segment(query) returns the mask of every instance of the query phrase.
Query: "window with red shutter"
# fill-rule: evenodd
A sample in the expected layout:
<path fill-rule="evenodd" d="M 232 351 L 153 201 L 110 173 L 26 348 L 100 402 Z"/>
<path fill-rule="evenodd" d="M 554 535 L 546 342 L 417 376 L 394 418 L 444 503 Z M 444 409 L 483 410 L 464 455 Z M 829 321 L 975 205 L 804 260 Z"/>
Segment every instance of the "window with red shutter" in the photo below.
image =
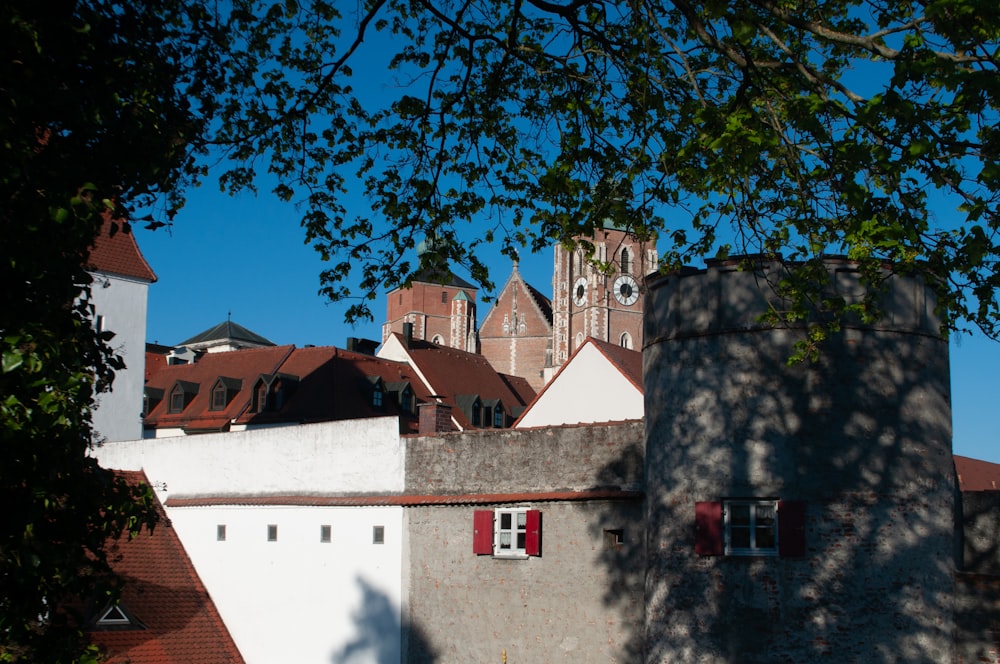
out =
<path fill-rule="evenodd" d="M 723 525 L 723 512 L 722 503 L 718 501 L 711 502 L 696 502 L 695 507 L 695 551 L 698 555 L 709 556 L 722 555 L 724 550 Z"/>
<path fill-rule="evenodd" d="M 498 508 L 494 510 L 475 510 L 474 516 L 473 552 L 478 555 L 493 555 L 499 557 L 521 558 L 541 555 L 542 539 L 541 511 L 522 508 Z"/>
<path fill-rule="evenodd" d="M 806 552 L 805 521 L 806 503 L 802 501 L 795 501 L 783 500 L 778 502 L 778 523 L 779 555 L 783 557 L 798 557 L 805 556 Z"/>
<path fill-rule="evenodd" d="M 526 555 L 533 556 L 541 556 L 541 512 L 537 510 L 526 510 L 526 528 L 525 551 Z"/>
<path fill-rule="evenodd" d="M 492 510 L 475 510 L 474 515 L 473 550 L 476 555 L 491 555 L 493 552 L 494 534 L 493 529 L 494 514 Z"/>

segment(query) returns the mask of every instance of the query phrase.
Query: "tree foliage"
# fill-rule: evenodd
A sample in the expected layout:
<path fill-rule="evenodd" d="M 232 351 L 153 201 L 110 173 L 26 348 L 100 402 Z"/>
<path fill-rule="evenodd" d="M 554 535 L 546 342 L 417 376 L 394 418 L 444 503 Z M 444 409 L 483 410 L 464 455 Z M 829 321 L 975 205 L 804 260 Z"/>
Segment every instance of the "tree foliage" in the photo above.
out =
<path fill-rule="evenodd" d="M 779 254 L 799 267 L 782 287 L 790 304 L 774 313 L 777 322 L 803 316 L 810 298 L 832 313 L 873 317 L 873 298 L 851 304 L 816 287 L 819 256 L 834 252 L 860 261 L 875 292 L 886 260 L 897 270 L 921 272 L 938 294 L 947 329 L 975 326 L 997 335 L 997 243 L 1000 134 L 998 130 L 1000 7 L 980 0 L 755 0 L 601 2 L 597 0 L 369 0 L 350 14 L 328 0 L 237 0 L 232 19 L 240 45 L 234 55 L 235 85 L 222 103 L 225 121 L 217 139 L 237 162 L 222 181 L 231 190 L 249 186 L 264 167 L 280 180 L 276 193 L 303 206 L 306 234 L 332 266 L 323 275 L 326 293 L 335 299 L 350 297 L 358 281 L 364 294 L 398 284 L 418 269 L 405 256 L 423 238 L 437 239 L 434 257 L 466 265 L 475 279 L 490 285 L 480 245 L 498 241 L 508 253 L 571 242 L 609 220 L 645 237 L 659 231 L 666 244 L 663 269 L 733 252 Z M 351 210 L 345 194 L 361 190 L 370 198 L 370 208 Z M 350 309 L 351 316 L 371 316 L 364 299 Z"/>
<path fill-rule="evenodd" d="M 13 1 L 0 6 L 0 218 L 3 253 L 0 270 L 0 501 L 5 513 L 0 522 L 0 661 L 61 662 L 93 656 L 69 607 L 110 596 L 114 589 L 104 550 L 105 540 L 154 521 L 149 487 L 131 487 L 88 457 L 92 434 L 90 412 L 94 391 L 106 389 L 121 362 L 106 346 L 111 334 L 96 332 L 91 321 L 87 256 L 107 214 L 115 217 L 117 232 L 128 232 L 133 209 L 156 201 L 164 212 L 179 205 L 184 184 L 199 173 L 189 136 L 199 138 L 209 114 L 187 94 L 200 89 L 220 62 L 211 19 L 202 6 L 163 1 L 120 3 L 97 0 Z"/>

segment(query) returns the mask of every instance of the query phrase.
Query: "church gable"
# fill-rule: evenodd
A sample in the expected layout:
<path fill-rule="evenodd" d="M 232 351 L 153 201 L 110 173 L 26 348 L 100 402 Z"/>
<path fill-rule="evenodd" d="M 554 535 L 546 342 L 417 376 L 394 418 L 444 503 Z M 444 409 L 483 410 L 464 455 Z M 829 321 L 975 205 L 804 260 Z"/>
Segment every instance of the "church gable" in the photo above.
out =
<path fill-rule="evenodd" d="M 525 283 L 515 265 L 513 273 L 497 297 L 494 304 L 480 326 L 480 338 L 527 336 L 550 336 L 552 329 L 551 303 L 538 290 Z"/>

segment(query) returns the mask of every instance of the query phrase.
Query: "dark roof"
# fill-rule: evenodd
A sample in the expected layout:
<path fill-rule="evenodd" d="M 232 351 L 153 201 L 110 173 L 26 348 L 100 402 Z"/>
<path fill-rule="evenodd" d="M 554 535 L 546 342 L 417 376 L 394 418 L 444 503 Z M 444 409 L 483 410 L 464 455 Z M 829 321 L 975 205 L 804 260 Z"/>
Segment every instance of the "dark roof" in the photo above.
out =
<path fill-rule="evenodd" d="M 227 340 L 248 342 L 260 346 L 275 346 L 276 344 L 240 325 L 227 320 L 191 338 L 182 342 L 177 346 L 183 346 L 199 344 L 214 341 Z"/>
<path fill-rule="evenodd" d="M 295 349 L 280 366 L 281 373 L 298 377 L 299 381 L 295 390 L 281 407 L 274 411 L 258 413 L 246 413 L 236 420 L 240 423 L 255 424 L 278 423 L 303 423 L 385 416 L 400 416 L 400 433 L 416 432 L 418 427 L 417 403 L 430 401 L 429 394 L 416 374 L 406 363 L 387 360 L 370 355 L 327 346 Z M 408 383 L 415 399 L 412 412 L 403 412 L 400 408 L 397 392 Z M 377 382 L 379 378 L 386 389 L 382 406 L 375 406 L 372 391 Z M 229 355 L 243 351 L 215 355 Z"/>
<path fill-rule="evenodd" d="M 101 232 L 91 249 L 88 261 L 88 269 L 101 272 L 129 277 L 153 282 L 158 279 L 139 249 L 133 232 L 124 230 L 121 221 L 112 221 L 109 215 L 105 215 Z"/>
<path fill-rule="evenodd" d="M 238 664 L 244 661 L 173 528 L 157 500 L 156 505 L 161 517 L 153 532 L 144 531 L 132 540 L 126 534 L 107 545 L 112 568 L 124 581 L 119 609 L 133 621 L 134 625 L 104 630 L 94 628 L 89 634 L 92 642 L 102 648 L 110 664 L 174 664 L 181 661 L 190 664 Z M 131 484 L 148 483 L 142 471 L 121 473 Z"/>
<path fill-rule="evenodd" d="M 535 301 L 539 309 L 547 321 L 551 324 L 553 320 L 552 307 L 551 300 L 534 287 L 526 282 L 524 282 L 525 286 Z"/>
<path fill-rule="evenodd" d="M 483 400 L 499 399 L 507 412 L 515 415 L 529 403 L 534 396 L 534 391 L 523 378 L 499 374 L 482 355 L 432 343 L 424 340 L 412 339 L 407 347 L 401 334 L 393 333 L 407 353 L 413 365 L 427 381 L 432 392 L 441 396 L 441 402 L 453 407 L 452 414 L 464 430 L 473 427 L 463 407 L 469 399 L 459 400 L 459 396 L 477 396 Z"/>
<path fill-rule="evenodd" d="M 410 282 L 425 283 L 477 290 L 476 286 L 454 274 L 449 270 L 443 272 L 439 270 L 431 269 L 425 269 L 415 274 Z"/>
<path fill-rule="evenodd" d="M 954 455 L 954 462 L 958 479 L 960 491 L 993 491 L 1000 490 L 1000 464 Z"/>

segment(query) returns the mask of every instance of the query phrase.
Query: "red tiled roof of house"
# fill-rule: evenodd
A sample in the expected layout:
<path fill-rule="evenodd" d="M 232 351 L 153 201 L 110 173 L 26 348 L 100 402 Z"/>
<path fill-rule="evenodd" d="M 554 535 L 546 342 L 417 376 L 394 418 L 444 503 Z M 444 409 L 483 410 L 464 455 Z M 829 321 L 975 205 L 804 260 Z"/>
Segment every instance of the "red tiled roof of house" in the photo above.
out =
<path fill-rule="evenodd" d="M 123 230 L 120 222 L 113 222 L 109 215 L 105 215 L 102 230 L 90 252 L 88 268 L 97 271 L 155 282 L 157 277 L 143 256 L 137 244 L 134 233 Z"/>
<path fill-rule="evenodd" d="M 137 623 L 138 629 L 131 626 L 92 630 L 89 635 L 93 643 L 101 647 L 110 664 L 240 664 L 244 661 L 174 530 L 157 503 L 162 518 L 151 534 L 145 531 L 130 541 L 127 535 L 108 544 L 113 569 L 124 581 L 120 605 L 121 610 Z M 130 483 L 147 482 L 142 471 L 122 473 Z"/>
<path fill-rule="evenodd" d="M 414 366 L 429 383 L 432 391 L 441 397 L 442 402 L 452 407 L 452 415 L 464 429 L 474 427 L 462 407 L 462 397 L 478 396 L 482 401 L 499 399 L 507 413 L 516 415 L 534 398 L 534 392 L 524 379 L 499 375 L 482 355 L 472 353 L 422 340 L 412 339 L 407 347 L 401 334 L 394 333 L 407 352 Z"/>
<path fill-rule="evenodd" d="M 254 384 L 261 375 L 276 374 L 295 346 L 282 346 L 255 348 L 223 353 L 207 353 L 194 363 L 163 366 L 149 377 L 146 385 L 147 393 L 153 390 L 162 391 L 161 400 L 151 408 L 144 421 L 146 428 L 182 428 L 193 431 L 226 430 L 229 422 L 241 416 L 250 408 Z M 231 385 L 234 392 L 225 407 L 219 410 L 212 410 L 213 388 L 220 379 Z M 171 393 L 176 387 L 188 392 L 187 403 L 180 412 L 170 413 Z"/>
<path fill-rule="evenodd" d="M 954 455 L 954 461 L 958 478 L 960 491 L 991 491 L 1000 490 L 1000 464 Z"/>
<path fill-rule="evenodd" d="M 302 423 L 396 415 L 400 417 L 400 433 L 417 432 L 418 424 L 416 403 L 430 401 L 429 394 L 421 381 L 407 364 L 332 347 L 311 347 L 293 350 L 278 370 L 282 374 L 296 377 L 299 383 L 282 406 L 272 411 L 246 414 L 238 419 L 239 423 L 262 424 L 277 422 L 297 422 Z M 408 384 L 413 397 L 410 413 L 402 410 L 398 394 Z M 374 386 L 379 380 L 383 394 L 383 401 L 380 407 L 373 402 Z M 234 353 L 221 353 L 217 355 L 231 355 Z"/>
<path fill-rule="evenodd" d="M 394 415 L 400 417 L 400 433 L 416 432 L 418 428 L 417 403 L 430 401 L 430 395 L 414 370 L 407 364 L 332 347 L 313 347 L 297 349 L 290 345 L 205 354 L 191 364 L 169 365 L 157 360 L 147 377 L 146 391 L 160 399 L 151 409 L 144 422 L 147 429 L 181 428 L 190 433 L 228 430 L 232 424 L 253 425 L 304 423 Z M 262 380 L 274 385 L 281 384 L 281 396 L 263 409 L 255 392 Z M 219 380 L 233 390 L 226 408 L 213 411 L 212 392 Z M 170 413 L 170 394 L 176 387 L 191 394 L 187 404 L 180 413 Z M 400 394 L 408 385 L 412 396 L 409 413 L 403 409 Z M 376 405 L 372 397 L 377 383 L 382 391 L 382 405 Z"/>

